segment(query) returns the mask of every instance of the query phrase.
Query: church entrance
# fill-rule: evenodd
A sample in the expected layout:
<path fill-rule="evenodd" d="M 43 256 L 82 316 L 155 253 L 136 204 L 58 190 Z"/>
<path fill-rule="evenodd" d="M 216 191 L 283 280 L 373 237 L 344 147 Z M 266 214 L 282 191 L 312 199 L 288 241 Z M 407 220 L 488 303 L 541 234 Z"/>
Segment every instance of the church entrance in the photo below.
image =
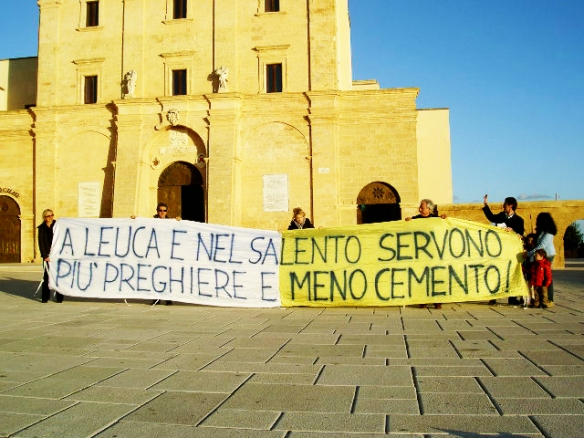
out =
<path fill-rule="evenodd" d="M 381 182 L 373 182 L 364 187 L 360 192 L 357 198 L 358 209 L 357 210 L 357 224 L 363 224 L 401 220 L 401 211 L 399 194 L 388 184 Z"/>
<path fill-rule="evenodd" d="M 158 184 L 158 193 L 157 198 L 159 203 L 164 201 L 168 206 L 168 217 L 173 218 L 179 216 L 183 219 L 200 222 L 206 222 L 205 205 L 205 193 L 203 185 L 203 178 L 199 170 L 192 164 L 185 162 L 175 162 L 170 165 L 161 173 Z"/>
<path fill-rule="evenodd" d="M 21 263 L 21 230 L 20 209 L 15 200 L 8 196 L 2 195 L 0 198 L 0 263 Z"/>

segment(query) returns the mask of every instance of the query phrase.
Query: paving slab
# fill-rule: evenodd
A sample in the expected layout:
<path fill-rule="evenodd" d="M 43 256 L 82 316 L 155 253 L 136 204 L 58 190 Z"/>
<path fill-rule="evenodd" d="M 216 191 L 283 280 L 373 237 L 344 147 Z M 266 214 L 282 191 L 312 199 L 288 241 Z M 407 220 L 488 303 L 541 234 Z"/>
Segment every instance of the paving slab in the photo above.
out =
<path fill-rule="evenodd" d="M 504 399 L 496 399 L 496 404 L 503 415 L 558 415 L 564 415 L 566 421 L 571 421 L 571 417 L 575 415 L 584 415 L 584 403 L 572 398 L 540 399 L 518 399 L 506 398 Z"/>
<path fill-rule="evenodd" d="M 385 430 L 385 415 L 379 414 L 353 414 L 306 412 L 297 413 L 295 412 L 290 413 L 286 412 L 275 426 L 275 430 L 292 430 L 301 431 L 324 432 L 344 431 L 350 433 L 371 433 L 375 432 L 380 433 Z"/>
<path fill-rule="evenodd" d="M 348 365 L 340 364 L 338 365 L 326 365 L 323 370 L 317 382 L 318 385 L 331 385 L 394 386 L 412 386 L 412 377 L 411 368 L 406 366 L 381 366 L 359 365 Z"/>
<path fill-rule="evenodd" d="M 560 397 L 579 398 L 584 399 L 584 378 L 581 376 L 559 376 L 555 377 L 536 377 L 535 380 L 545 388 L 554 397 Z"/>
<path fill-rule="evenodd" d="M 272 428 L 281 417 L 282 413 L 278 411 L 245 410 L 239 409 L 222 409 L 220 408 L 207 417 L 204 421 L 200 423 L 200 427 L 213 427 L 239 429 L 244 429 L 271 430 Z"/>
<path fill-rule="evenodd" d="M 570 438 L 581 437 L 584 429 L 584 415 L 571 415 L 567 417 L 564 415 L 534 415 L 533 420 L 547 437 L 560 438 Z"/>
<path fill-rule="evenodd" d="M 225 402 L 223 408 L 241 408 L 249 410 L 253 409 L 306 412 L 339 412 L 350 413 L 355 394 L 355 388 L 347 386 L 301 385 L 267 384 L 249 383 L 242 387 Z"/>
<path fill-rule="evenodd" d="M 551 398 L 550 394 L 542 388 L 540 384 L 530 377 L 523 376 L 519 377 L 482 377 L 478 379 L 487 392 L 493 397 L 498 400 L 502 398 L 509 398 L 534 399 L 534 398 L 547 399 Z"/>
<path fill-rule="evenodd" d="M 113 425 L 106 430 L 96 435 L 95 438 L 200 438 L 284 438 L 287 436 L 285 431 L 264 431 L 255 429 L 208 427 L 198 427 L 178 424 L 156 423 L 145 423 L 125 420 Z"/>
<path fill-rule="evenodd" d="M 77 438 L 81 436 L 92 436 L 96 434 L 106 427 L 114 423 L 119 418 L 126 415 L 135 408 L 135 406 L 119 404 L 95 403 L 78 403 L 70 408 L 40 421 L 19 431 L 15 436 L 26 438 Z"/>
<path fill-rule="evenodd" d="M 537 426 L 527 417 L 519 417 L 486 415 L 421 415 L 417 416 L 407 415 L 390 415 L 388 423 L 388 432 L 392 435 L 396 433 L 408 433 L 446 435 L 456 437 L 471 437 L 475 438 L 492 435 L 497 436 L 542 436 Z"/>
<path fill-rule="evenodd" d="M 462 415 L 460 414 L 488 416 L 491 415 L 498 416 L 499 412 L 490 399 L 486 394 L 467 393 L 422 393 L 420 394 L 421 406 L 421 412 L 425 415 Z"/>

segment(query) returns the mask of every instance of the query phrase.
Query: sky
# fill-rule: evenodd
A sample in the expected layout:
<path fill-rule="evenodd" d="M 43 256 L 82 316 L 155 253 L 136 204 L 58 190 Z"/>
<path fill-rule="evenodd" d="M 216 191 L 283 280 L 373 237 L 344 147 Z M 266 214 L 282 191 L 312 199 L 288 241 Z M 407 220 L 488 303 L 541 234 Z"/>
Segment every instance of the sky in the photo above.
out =
<path fill-rule="evenodd" d="M 351 24 L 354 80 L 377 79 L 382 88 L 419 87 L 418 108 L 450 108 L 450 119 L 454 203 L 482 202 L 483 194 L 488 194 L 492 205 L 499 205 L 506 196 L 514 196 L 520 200 L 584 200 L 584 27 L 581 22 L 584 12 L 584 0 L 349 0 Z M 38 7 L 36 0 L 1 0 L 0 5 L 0 59 L 37 56 Z"/>

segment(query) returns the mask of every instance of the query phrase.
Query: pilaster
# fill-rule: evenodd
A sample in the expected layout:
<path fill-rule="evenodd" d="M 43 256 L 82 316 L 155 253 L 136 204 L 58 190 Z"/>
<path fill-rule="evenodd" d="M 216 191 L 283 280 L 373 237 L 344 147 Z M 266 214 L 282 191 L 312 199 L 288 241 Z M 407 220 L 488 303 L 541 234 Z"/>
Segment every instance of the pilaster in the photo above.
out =
<path fill-rule="evenodd" d="M 135 99 L 129 101 L 116 101 L 117 111 L 115 118 L 115 124 L 117 132 L 116 159 L 114 163 L 115 172 L 114 183 L 114 202 L 113 217 L 127 217 L 140 214 L 139 202 L 148 202 L 138 199 L 138 191 L 140 179 L 141 153 L 144 146 L 144 130 L 149 128 L 153 130 L 155 125 L 154 118 L 144 114 L 148 110 L 147 102 Z M 150 127 L 146 126 L 146 119 L 151 121 Z"/>
<path fill-rule="evenodd" d="M 60 205 L 57 198 L 57 174 L 56 151 L 58 144 L 58 121 L 55 112 L 48 108 L 34 108 L 35 120 L 33 125 L 34 141 L 35 214 L 36 218 L 35 223 L 42 222 L 42 211 L 48 208 L 53 209 L 56 215 L 59 215 Z"/>
<path fill-rule="evenodd" d="M 37 107 L 56 105 L 56 96 L 58 92 L 62 92 L 58 86 L 58 76 L 60 65 L 60 56 L 61 51 L 60 44 L 61 17 L 63 0 L 37 0 L 40 10 L 38 60 L 38 64 Z"/>
<path fill-rule="evenodd" d="M 238 127 L 240 116 L 240 109 L 242 104 L 240 95 L 233 93 L 207 95 L 210 105 L 208 120 L 209 124 L 208 171 L 212 177 L 208 182 L 208 221 L 212 223 L 236 226 L 241 226 L 241 177 L 240 173 L 241 161 L 239 154 L 239 131 Z"/>
<path fill-rule="evenodd" d="M 311 206 L 314 221 L 320 226 L 335 226 L 340 224 L 339 197 L 340 189 L 339 150 L 339 129 L 338 125 L 339 115 L 339 95 L 335 93 L 322 93 L 313 92 L 307 93 L 310 103 L 308 120 L 310 124 L 311 134 L 312 183 Z"/>

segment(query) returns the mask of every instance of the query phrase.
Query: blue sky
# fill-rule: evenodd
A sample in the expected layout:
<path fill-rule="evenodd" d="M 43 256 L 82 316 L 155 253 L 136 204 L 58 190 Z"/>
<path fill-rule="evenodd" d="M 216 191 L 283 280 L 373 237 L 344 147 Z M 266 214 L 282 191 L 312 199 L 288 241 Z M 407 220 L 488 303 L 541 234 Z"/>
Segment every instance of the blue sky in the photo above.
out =
<path fill-rule="evenodd" d="M 455 203 L 480 202 L 487 192 L 492 203 L 498 206 L 505 196 L 514 196 L 520 200 L 584 199 L 584 27 L 581 22 L 584 12 L 584 0 L 350 0 L 354 79 L 377 79 L 382 88 L 419 87 L 418 108 L 449 108 L 452 149 L 452 166 Z M 38 7 L 35 0 L 0 1 L 0 59 L 33 56 L 37 53 Z"/>

